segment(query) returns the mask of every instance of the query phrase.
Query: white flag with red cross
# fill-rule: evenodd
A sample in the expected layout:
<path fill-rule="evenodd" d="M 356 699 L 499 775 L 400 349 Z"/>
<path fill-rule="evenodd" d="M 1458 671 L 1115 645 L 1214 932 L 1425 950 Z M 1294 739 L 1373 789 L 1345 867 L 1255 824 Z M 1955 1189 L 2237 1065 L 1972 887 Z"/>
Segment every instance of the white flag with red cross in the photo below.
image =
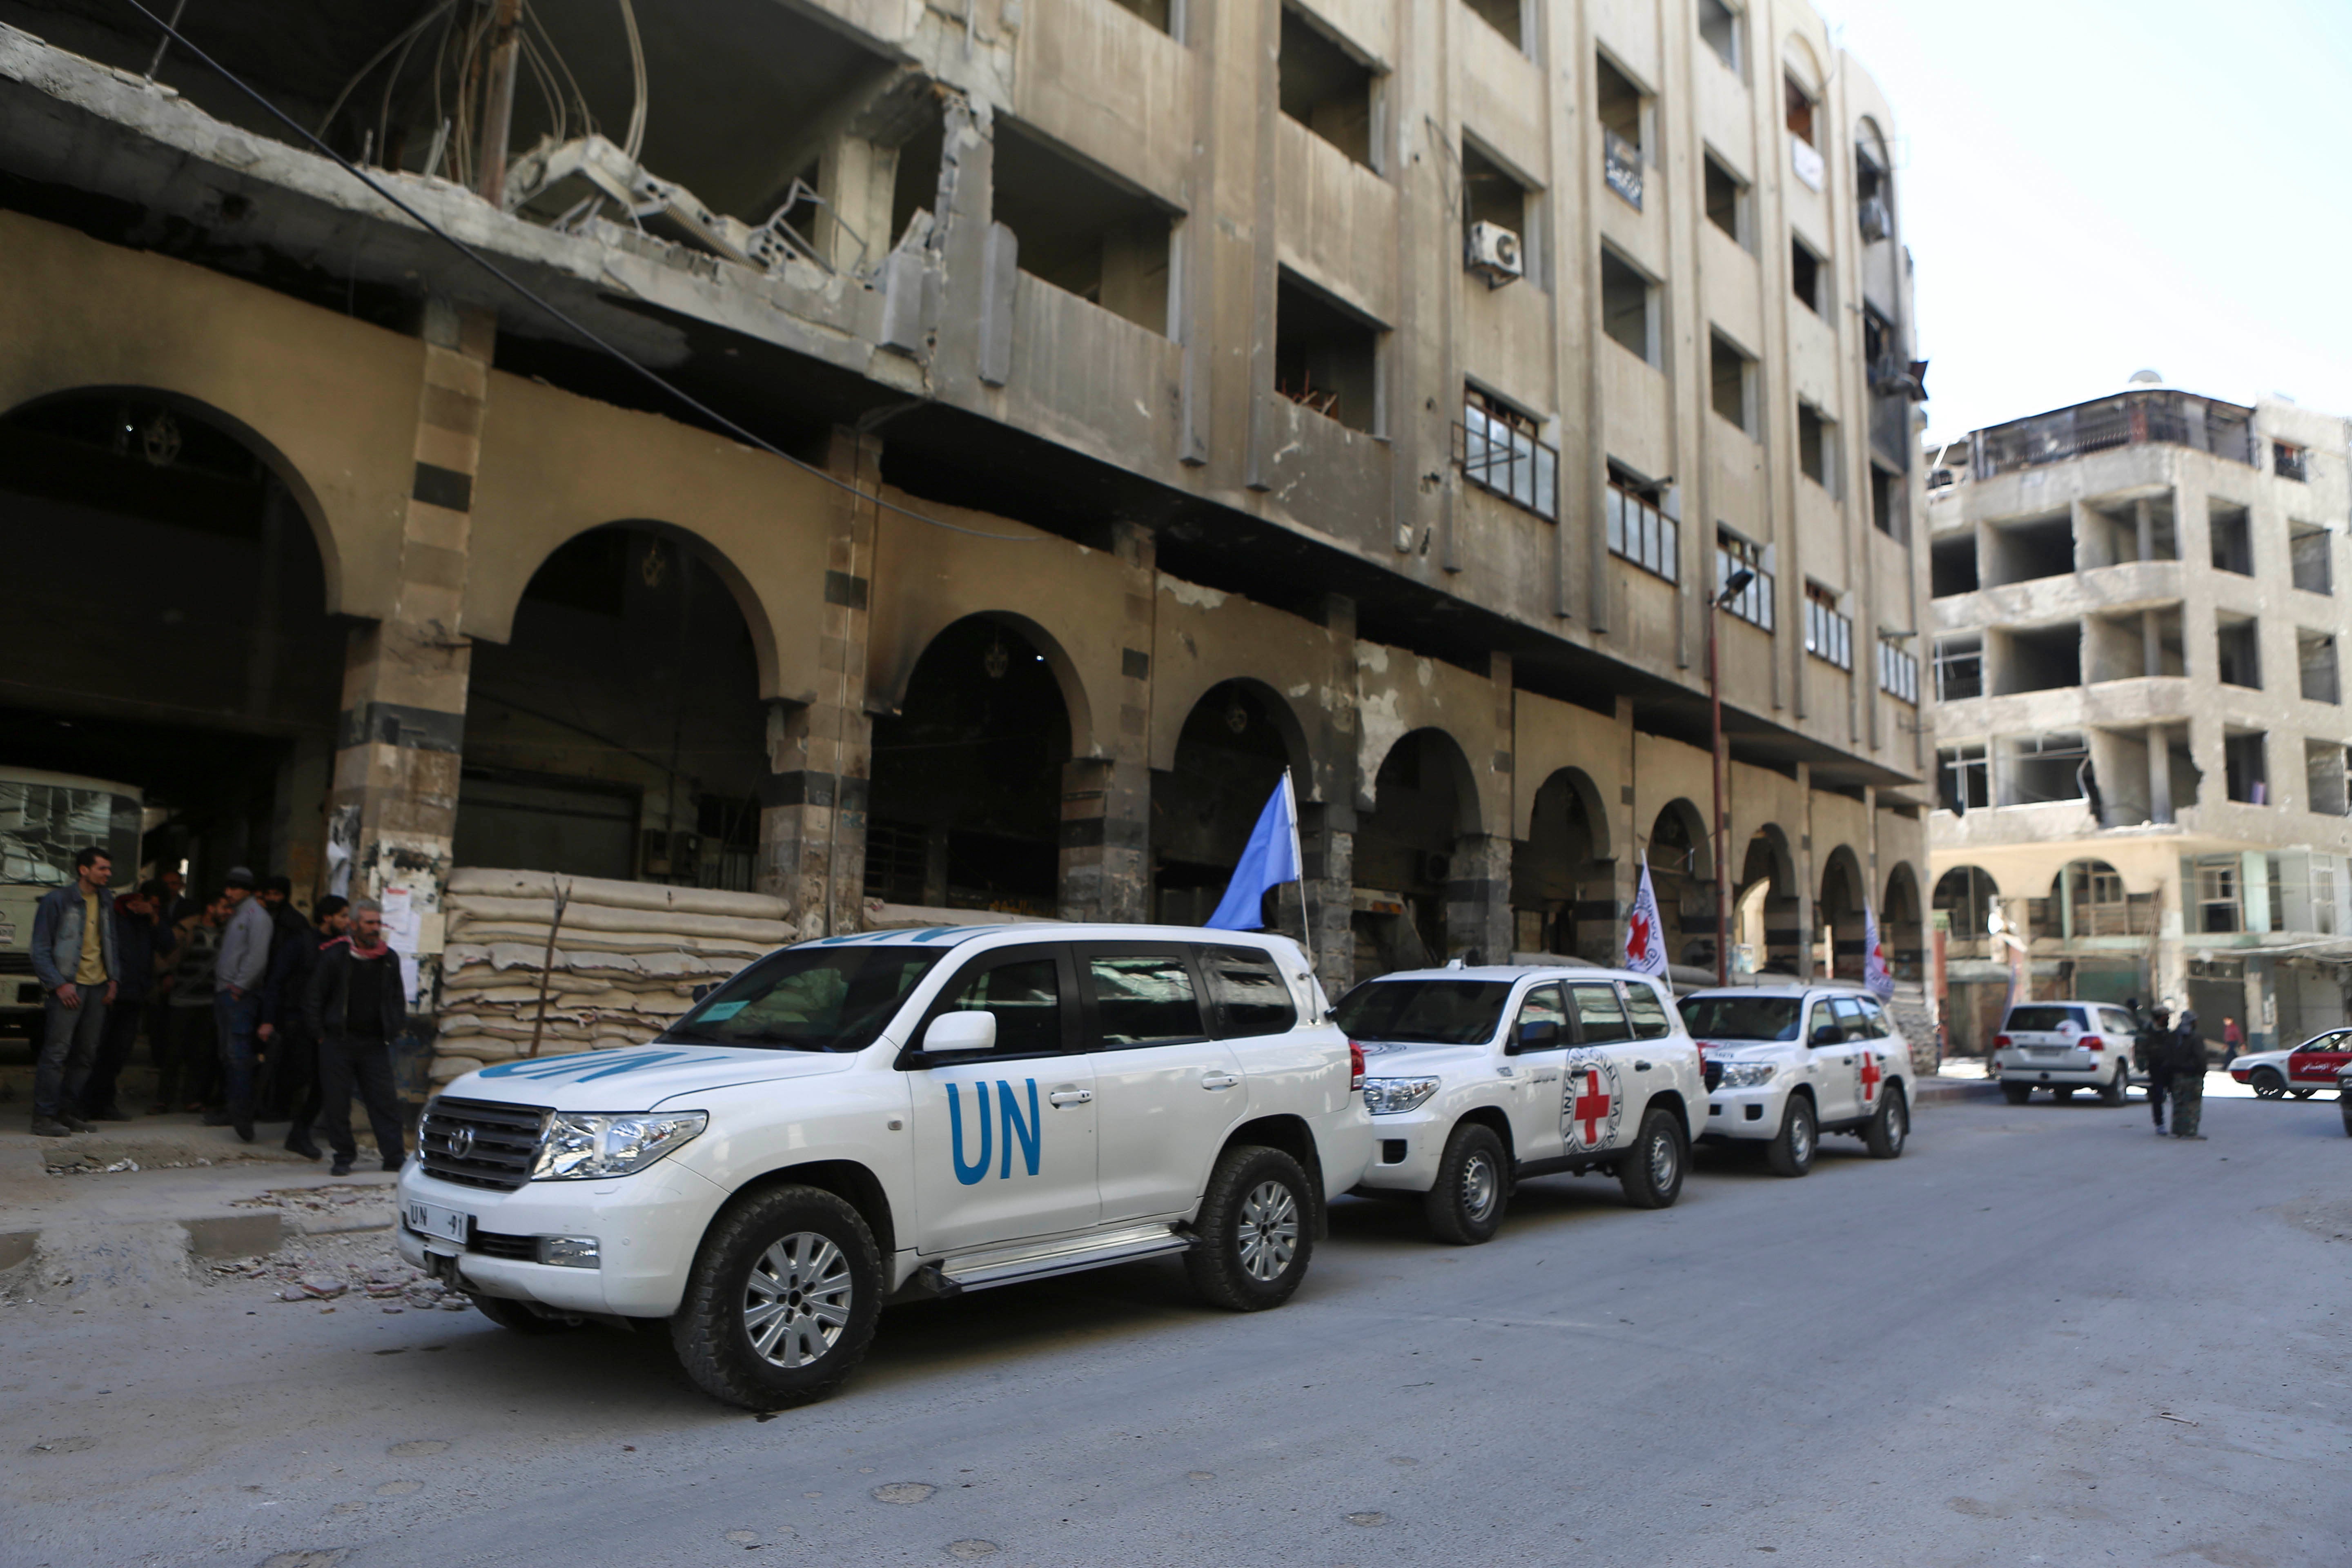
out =
<path fill-rule="evenodd" d="M 1893 996 L 1895 985 L 1874 908 L 1866 902 L 1865 910 L 1864 984 L 1866 991 L 1883 999 Z"/>
<path fill-rule="evenodd" d="M 1645 855 L 1642 859 L 1636 895 L 1629 917 L 1623 952 L 1623 968 L 1638 973 L 1663 976 L 1667 971 L 1667 957 L 1658 904 Z"/>

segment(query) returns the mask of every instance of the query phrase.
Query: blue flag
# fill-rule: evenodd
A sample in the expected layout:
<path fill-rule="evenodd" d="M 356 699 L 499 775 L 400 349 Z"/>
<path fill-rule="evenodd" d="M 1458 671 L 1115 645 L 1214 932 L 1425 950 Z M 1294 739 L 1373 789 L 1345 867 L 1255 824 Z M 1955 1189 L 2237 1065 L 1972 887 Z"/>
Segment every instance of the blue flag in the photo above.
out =
<path fill-rule="evenodd" d="M 1239 860 L 1222 902 L 1205 923 L 1209 928 L 1250 931 L 1263 929 L 1262 900 L 1266 890 L 1302 878 L 1297 810 L 1288 771 L 1264 808 Z"/>

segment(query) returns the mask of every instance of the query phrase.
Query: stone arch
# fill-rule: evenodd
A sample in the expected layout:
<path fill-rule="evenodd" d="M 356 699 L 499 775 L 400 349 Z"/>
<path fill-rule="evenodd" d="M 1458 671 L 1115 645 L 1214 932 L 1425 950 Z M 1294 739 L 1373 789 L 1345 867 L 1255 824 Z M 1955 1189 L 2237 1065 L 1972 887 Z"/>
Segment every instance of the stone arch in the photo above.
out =
<path fill-rule="evenodd" d="M 1746 949 L 1747 959 L 1756 969 L 1792 974 L 1800 969 L 1802 954 L 1801 921 L 1799 917 L 1801 887 L 1789 835 L 1777 823 L 1768 822 L 1754 829 L 1743 847 L 1733 901 L 1732 940 L 1736 949 Z"/>
<path fill-rule="evenodd" d="M 1784 73 L 1797 80 L 1821 107 L 1824 99 L 1827 76 L 1819 55 L 1811 40 L 1801 31 L 1791 30 L 1784 38 L 1781 53 L 1781 60 Z"/>
<path fill-rule="evenodd" d="M 1302 798 L 1308 772 L 1305 736 L 1280 694 L 1264 681 L 1244 677 L 1216 683 L 1200 693 L 1185 713 L 1170 766 L 1152 769 L 1149 844 L 1154 914 L 1168 924 L 1198 924 L 1213 911 L 1269 795 L 1287 768 Z M 1278 920 L 1295 917 L 1296 900 L 1276 900 Z"/>
<path fill-rule="evenodd" d="M 1654 816 L 1647 843 L 1671 845 L 1679 862 L 1672 868 L 1695 881 L 1712 882 L 1715 874 L 1713 841 L 1706 830 L 1706 816 L 1687 797 L 1677 797 L 1667 802 Z M 1652 858 L 1654 877 L 1663 868 L 1654 854 Z"/>
<path fill-rule="evenodd" d="M 1888 870 L 1879 909 L 1882 937 L 1893 975 L 1899 980 L 1916 980 L 1925 973 L 1927 930 L 1918 870 L 1910 861 L 1897 859 Z"/>
<path fill-rule="evenodd" d="M 1400 734 L 1368 769 L 1365 804 L 1372 813 L 1381 809 L 1380 783 L 1410 743 L 1423 748 L 1419 757 L 1435 762 L 1449 778 L 1454 789 L 1456 831 L 1465 837 L 1485 832 L 1478 782 L 1470 766 L 1465 747 L 1450 731 L 1438 725 L 1425 725 Z"/>
<path fill-rule="evenodd" d="M 1935 883 L 1931 908 L 1948 916 L 1949 928 L 1954 941 L 1980 941 L 1986 937 L 1988 915 L 2000 905 L 2001 896 L 1996 879 L 1979 867 L 1966 864 L 1947 868 Z"/>
<path fill-rule="evenodd" d="M 1511 905 L 1523 931 L 1522 945 L 1535 950 L 1606 961 L 1616 949 L 1614 870 L 1610 816 L 1593 778 L 1580 767 L 1556 768 L 1532 793 L 1523 837 L 1514 847 L 1511 867 Z"/>
<path fill-rule="evenodd" d="M 1859 855 L 1848 845 L 1839 844 L 1824 858 L 1815 916 L 1816 926 L 1826 932 L 1830 947 L 1829 974 L 1836 978 L 1857 981 L 1864 977 L 1865 902 L 1871 890 Z"/>
<path fill-rule="evenodd" d="M 902 707 L 921 662 L 945 634 L 967 622 L 988 622 L 1016 633 L 1042 656 L 1061 692 L 1069 724 L 1072 757 L 1087 757 L 1097 754 L 1093 706 L 1083 674 L 1062 639 L 1034 617 L 1016 611 L 986 609 L 950 617 L 930 630 L 888 687 L 872 691 L 868 700 L 892 712 Z"/>
<path fill-rule="evenodd" d="M 1291 697 L 1260 677 L 1230 668 L 1188 668 L 1181 678 L 1171 679 L 1171 667 L 1164 662 L 1155 665 L 1152 695 L 1153 721 L 1150 764 L 1156 770 L 1173 769 L 1183 729 L 1199 705 L 1219 689 L 1230 686 L 1247 689 L 1283 735 L 1301 801 L 1318 797 L 1316 762 L 1308 738 L 1308 725 L 1315 716 L 1307 712 Z"/>
<path fill-rule="evenodd" d="M 1659 809 L 1645 841 L 1645 852 L 1659 908 L 1669 962 L 1704 968 L 1714 968 L 1717 959 L 1715 847 L 1706 829 L 1706 817 L 1687 797 L 1675 797 Z"/>

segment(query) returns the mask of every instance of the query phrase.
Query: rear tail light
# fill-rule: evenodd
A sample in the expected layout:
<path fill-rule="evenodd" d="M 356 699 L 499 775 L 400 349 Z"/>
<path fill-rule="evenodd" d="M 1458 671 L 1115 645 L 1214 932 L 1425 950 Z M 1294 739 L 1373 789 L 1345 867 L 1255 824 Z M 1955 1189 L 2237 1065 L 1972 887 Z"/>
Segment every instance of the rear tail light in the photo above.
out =
<path fill-rule="evenodd" d="M 1993 1043 L 1996 1049 L 2007 1049 L 2011 1047 L 2012 1044 L 2011 1037 L 2006 1034 L 1999 1034 L 1995 1036 Z"/>
<path fill-rule="evenodd" d="M 2105 1049 L 2105 1043 L 2102 1037 L 2097 1036 L 2084 1036 L 2079 1042 L 2084 1047 L 2093 1052 L 2097 1052 Z"/>
<path fill-rule="evenodd" d="M 1350 1091 L 1362 1090 L 1366 1075 L 1366 1058 L 1361 1047 L 1355 1042 L 1349 1041 L 1351 1079 Z"/>

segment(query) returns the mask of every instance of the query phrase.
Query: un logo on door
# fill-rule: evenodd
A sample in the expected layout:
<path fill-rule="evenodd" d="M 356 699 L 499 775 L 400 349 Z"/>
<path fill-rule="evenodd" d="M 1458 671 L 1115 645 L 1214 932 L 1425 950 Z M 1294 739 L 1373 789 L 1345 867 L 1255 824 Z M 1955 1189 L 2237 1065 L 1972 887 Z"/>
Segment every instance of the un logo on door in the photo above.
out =
<path fill-rule="evenodd" d="M 1027 1175 L 1038 1175 L 1042 1143 L 1042 1124 L 1039 1092 L 1034 1079 L 1025 1079 L 1027 1113 L 1024 1121 L 1019 1099 L 1008 1081 L 997 1080 L 993 1105 L 986 1079 L 961 1086 L 952 1082 L 944 1085 L 949 1101 L 952 1163 L 959 1184 L 975 1185 L 988 1177 L 992 1141 L 1003 1148 L 998 1179 L 1011 1179 L 1016 1143 Z M 978 1148 L 977 1157 L 967 1163 L 963 1110 L 959 1089 L 971 1089 Z M 993 1135 L 992 1121 L 1002 1121 L 1002 1137 Z"/>

